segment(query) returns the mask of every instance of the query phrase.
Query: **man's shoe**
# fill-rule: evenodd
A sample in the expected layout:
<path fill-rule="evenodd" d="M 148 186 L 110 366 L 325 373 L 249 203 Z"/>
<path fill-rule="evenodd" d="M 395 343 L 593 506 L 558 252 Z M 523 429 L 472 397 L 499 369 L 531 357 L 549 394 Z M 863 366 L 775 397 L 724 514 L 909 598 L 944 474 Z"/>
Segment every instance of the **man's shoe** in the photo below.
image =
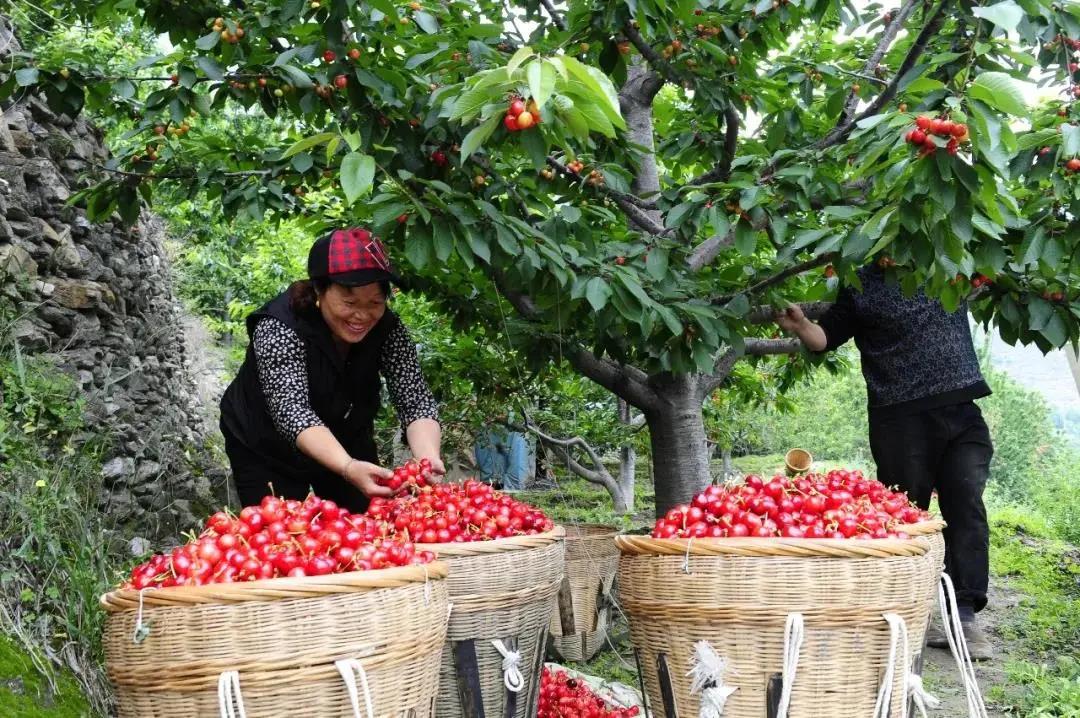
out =
<path fill-rule="evenodd" d="M 972 661 L 986 661 L 994 658 L 994 648 L 987 633 L 973 622 L 962 624 L 963 630 L 967 645 L 968 651 Z"/>
<path fill-rule="evenodd" d="M 930 647 L 947 649 L 949 645 L 947 637 L 942 628 L 935 622 L 931 622 L 927 630 L 926 637 L 926 645 Z"/>
<path fill-rule="evenodd" d="M 981 661 L 990 660 L 994 655 L 994 649 L 988 635 L 973 622 L 963 622 L 962 626 L 969 653 L 973 661 Z M 949 649 L 948 639 L 943 629 L 935 623 L 931 623 L 926 635 L 926 645 L 934 648 Z"/>

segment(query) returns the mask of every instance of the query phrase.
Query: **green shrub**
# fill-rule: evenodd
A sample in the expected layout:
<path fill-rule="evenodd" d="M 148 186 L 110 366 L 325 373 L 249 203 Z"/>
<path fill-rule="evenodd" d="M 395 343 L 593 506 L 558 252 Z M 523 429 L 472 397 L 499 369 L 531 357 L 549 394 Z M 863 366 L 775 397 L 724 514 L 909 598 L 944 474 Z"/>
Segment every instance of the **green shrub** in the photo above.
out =
<path fill-rule="evenodd" d="M 24 357 L 13 343 L 0 344 L 0 510 L 0 612 L 5 618 L 5 632 L 14 636 L 28 654 L 43 654 L 48 660 L 37 663 L 51 686 L 56 684 L 54 666 L 66 665 L 75 669 L 75 676 L 94 709 L 104 714 L 108 705 L 108 690 L 102 671 L 101 630 L 104 616 L 98 605 L 98 597 L 117 580 L 119 567 L 125 560 L 123 541 L 113 532 L 110 519 L 99 508 L 101 456 L 107 442 L 84 424 L 76 385 L 58 369 L 42 359 Z"/>

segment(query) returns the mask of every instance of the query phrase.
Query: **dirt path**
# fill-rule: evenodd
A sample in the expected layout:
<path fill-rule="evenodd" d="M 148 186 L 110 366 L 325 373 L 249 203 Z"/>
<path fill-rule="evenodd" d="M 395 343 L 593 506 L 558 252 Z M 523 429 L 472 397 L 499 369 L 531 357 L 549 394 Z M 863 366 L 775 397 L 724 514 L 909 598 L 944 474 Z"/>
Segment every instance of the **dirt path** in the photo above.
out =
<path fill-rule="evenodd" d="M 976 664 L 976 671 L 990 718 L 1009 718 L 1009 714 L 1003 712 L 989 700 L 991 687 L 1005 683 L 1004 665 L 1007 659 L 1021 649 L 1002 637 L 1000 628 L 1019 604 L 1021 594 L 1009 586 L 1007 581 L 994 577 L 989 594 L 988 607 L 977 615 L 983 627 L 988 630 L 996 651 L 996 660 Z M 966 700 L 956 663 L 948 649 L 928 648 L 925 658 L 924 673 L 924 683 L 929 692 L 941 700 L 941 706 L 928 713 L 934 718 L 959 718 L 968 716 Z"/>

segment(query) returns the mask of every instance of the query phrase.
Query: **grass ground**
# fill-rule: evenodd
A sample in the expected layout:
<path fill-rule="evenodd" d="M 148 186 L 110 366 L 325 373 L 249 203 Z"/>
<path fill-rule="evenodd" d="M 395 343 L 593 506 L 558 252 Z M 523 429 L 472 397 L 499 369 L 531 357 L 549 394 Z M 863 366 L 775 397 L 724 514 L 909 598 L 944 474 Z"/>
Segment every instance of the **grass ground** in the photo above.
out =
<path fill-rule="evenodd" d="M 84 718 L 92 715 L 88 704 L 74 680 L 63 672 L 49 670 L 57 674 L 53 686 L 39 671 L 31 657 L 8 638 L 0 634 L 0 716 L 7 718 Z"/>

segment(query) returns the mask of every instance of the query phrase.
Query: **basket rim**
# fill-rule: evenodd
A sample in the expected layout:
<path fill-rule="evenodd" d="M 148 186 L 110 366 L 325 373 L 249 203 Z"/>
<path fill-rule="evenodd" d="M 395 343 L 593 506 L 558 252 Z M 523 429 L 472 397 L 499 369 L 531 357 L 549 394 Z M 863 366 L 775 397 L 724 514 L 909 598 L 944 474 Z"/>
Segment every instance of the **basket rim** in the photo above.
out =
<path fill-rule="evenodd" d="M 917 537 L 904 539 L 821 539 L 757 538 L 752 537 L 720 538 L 658 539 L 646 536 L 620 535 L 615 537 L 615 542 L 623 556 L 642 556 L 655 555 L 678 556 L 735 556 L 768 558 L 774 557 L 871 558 L 907 557 L 923 555 L 931 550 L 928 540 Z"/>
<path fill-rule="evenodd" d="M 495 554 L 518 550 L 542 547 L 565 539 L 566 531 L 562 525 L 555 525 L 550 531 L 537 534 L 532 534 L 494 539 L 486 541 L 479 541 L 455 543 L 416 543 L 417 547 L 435 553 L 437 557 L 442 558 Z"/>
<path fill-rule="evenodd" d="M 898 525 L 896 529 L 902 531 L 912 536 L 924 536 L 936 533 L 940 533 L 948 525 L 941 517 L 932 517 L 929 519 L 911 524 Z"/>
<path fill-rule="evenodd" d="M 605 538 L 609 536 L 614 537 L 620 533 L 620 529 L 616 526 L 611 524 L 584 522 L 568 522 L 560 525 L 566 530 L 565 541 L 577 540 Z M 603 532 L 592 534 L 575 536 L 570 534 L 570 529 L 595 529 L 600 530 Z"/>
<path fill-rule="evenodd" d="M 356 593 L 445 579 L 449 573 L 449 567 L 439 560 L 427 564 L 330 574 L 322 576 L 286 577 L 245 582 L 223 583 L 138 590 L 132 589 L 117 589 L 101 596 L 100 604 L 108 613 L 135 610 L 140 606 L 188 606 L 214 604 L 231 604 L 320 597 L 344 593 Z"/>

